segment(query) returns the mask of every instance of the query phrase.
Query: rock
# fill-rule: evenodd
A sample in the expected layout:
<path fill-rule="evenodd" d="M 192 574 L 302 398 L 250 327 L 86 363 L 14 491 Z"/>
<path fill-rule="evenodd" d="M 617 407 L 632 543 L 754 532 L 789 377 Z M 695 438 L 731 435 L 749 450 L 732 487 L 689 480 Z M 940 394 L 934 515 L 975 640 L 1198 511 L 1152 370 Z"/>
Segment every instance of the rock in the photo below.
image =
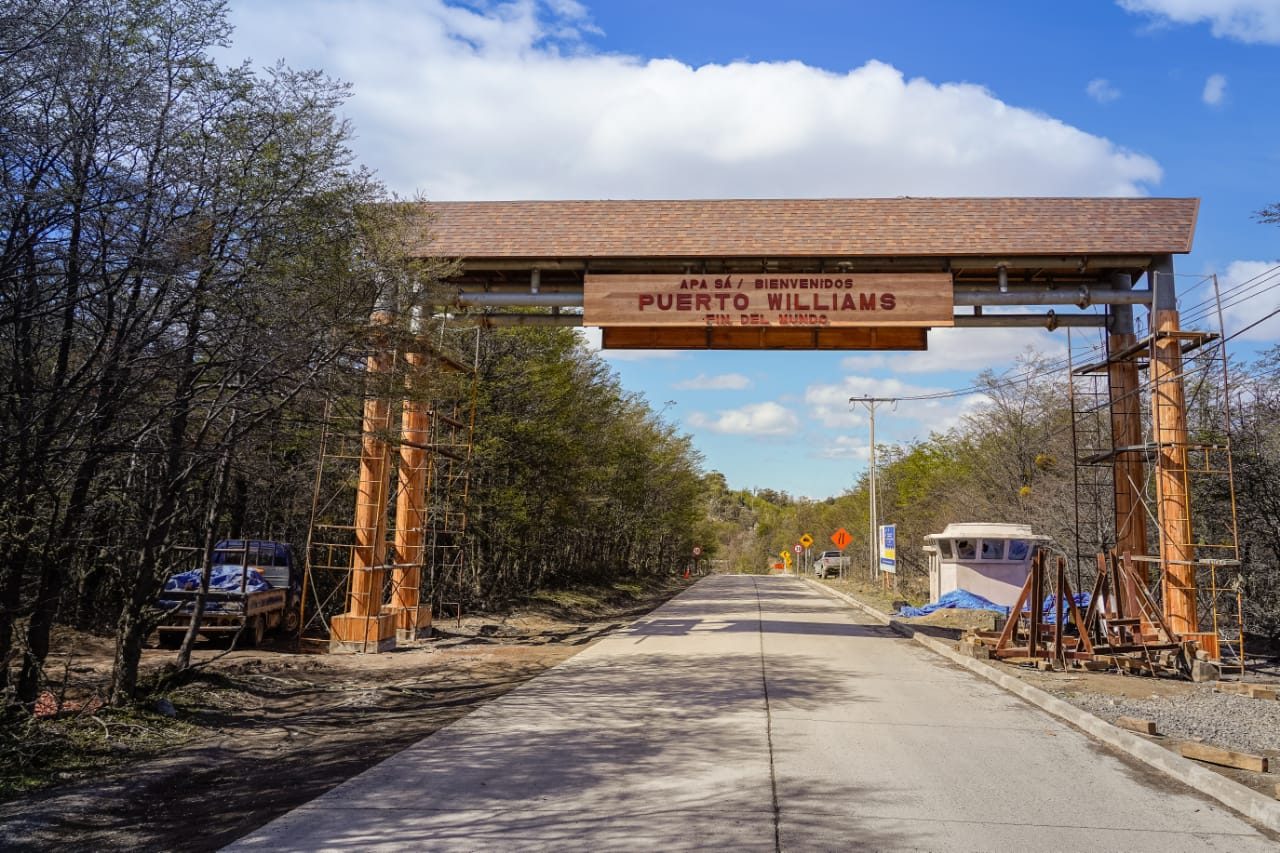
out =
<path fill-rule="evenodd" d="M 166 698 L 161 698 L 155 703 L 154 710 L 159 714 L 167 718 L 173 718 L 177 716 L 177 710 L 170 700 Z"/>
<path fill-rule="evenodd" d="M 1197 659 L 1193 663 L 1191 671 L 1191 678 L 1194 683 L 1202 683 L 1220 680 L 1220 672 L 1217 666 L 1210 662 Z"/>

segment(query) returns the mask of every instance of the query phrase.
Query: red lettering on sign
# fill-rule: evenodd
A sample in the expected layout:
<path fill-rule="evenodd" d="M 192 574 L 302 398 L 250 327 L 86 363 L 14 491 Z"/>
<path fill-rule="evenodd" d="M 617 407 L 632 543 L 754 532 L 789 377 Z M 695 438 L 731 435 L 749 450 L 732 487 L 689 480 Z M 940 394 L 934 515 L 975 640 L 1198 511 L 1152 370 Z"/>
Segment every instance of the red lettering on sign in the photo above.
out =
<path fill-rule="evenodd" d="M 885 310 L 893 310 L 896 306 L 896 299 L 894 294 L 882 294 L 880 298 L 880 307 Z"/>

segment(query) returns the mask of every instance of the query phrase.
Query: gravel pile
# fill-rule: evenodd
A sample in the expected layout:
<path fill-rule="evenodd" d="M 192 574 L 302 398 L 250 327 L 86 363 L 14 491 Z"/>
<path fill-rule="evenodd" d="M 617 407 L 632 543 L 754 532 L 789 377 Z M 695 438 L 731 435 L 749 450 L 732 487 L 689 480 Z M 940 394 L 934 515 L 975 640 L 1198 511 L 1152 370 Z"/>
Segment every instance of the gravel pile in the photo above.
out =
<path fill-rule="evenodd" d="M 1058 691 L 1059 697 L 1108 721 L 1113 721 L 1121 715 L 1154 721 L 1160 734 L 1186 740 L 1197 740 L 1221 748 L 1247 752 L 1280 755 L 1280 701 L 1248 698 L 1231 694 L 1216 693 L 1209 687 L 1202 687 L 1175 699 L 1163 698 L 1133 699 L 1102 694 Z"/>

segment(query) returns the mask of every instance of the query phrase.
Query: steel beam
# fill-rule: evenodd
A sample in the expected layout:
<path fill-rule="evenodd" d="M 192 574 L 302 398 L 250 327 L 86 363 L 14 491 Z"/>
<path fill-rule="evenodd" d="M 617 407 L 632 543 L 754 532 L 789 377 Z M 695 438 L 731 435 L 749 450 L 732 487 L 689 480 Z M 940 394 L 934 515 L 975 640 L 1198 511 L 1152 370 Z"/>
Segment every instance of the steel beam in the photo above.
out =
<path fill-rule="evenodd" d="M 992 306 L 1075 305 L 1082 308 L 1092 305 L 1120 305 L 1151 304 L 1151 291 L 1089 286 L 1032 289 L 1014 285 L 1006 292 L 990 289 L 975 288 L 955 289 L 953 296 L 955 306 Z M 460 307 L 582 307 L 585 295 L 582 290 L 561 288 L 554 292 L 546 291 L 530 292 L 526 289 L 519 291 L 460 291 L 452 303 Z"/>

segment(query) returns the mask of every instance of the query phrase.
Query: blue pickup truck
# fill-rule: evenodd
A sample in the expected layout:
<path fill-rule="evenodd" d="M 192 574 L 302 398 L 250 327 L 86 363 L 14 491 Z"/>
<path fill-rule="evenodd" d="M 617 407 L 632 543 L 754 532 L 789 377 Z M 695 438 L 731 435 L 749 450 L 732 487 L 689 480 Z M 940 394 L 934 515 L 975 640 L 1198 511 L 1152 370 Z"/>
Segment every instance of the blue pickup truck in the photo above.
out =
<path fill-rule="evenodd" d="M 207 637 L 241 635 L 243 644 L 256 647 L 271 630 L 287 635 L 296 634 L 299 628 L 301 585 L 301 567 L 296 565 L 290 545 L 274 541 L 231 539 L 218 542 L 213 553 L 211 578 L 199 634 Z M 178 648 L 187 630 L 200 588 L 201 569 L 177 573 L 168 579 L 156 605 L 166 611 L 157 629 L 158 644 L 165 648 Z"/>

